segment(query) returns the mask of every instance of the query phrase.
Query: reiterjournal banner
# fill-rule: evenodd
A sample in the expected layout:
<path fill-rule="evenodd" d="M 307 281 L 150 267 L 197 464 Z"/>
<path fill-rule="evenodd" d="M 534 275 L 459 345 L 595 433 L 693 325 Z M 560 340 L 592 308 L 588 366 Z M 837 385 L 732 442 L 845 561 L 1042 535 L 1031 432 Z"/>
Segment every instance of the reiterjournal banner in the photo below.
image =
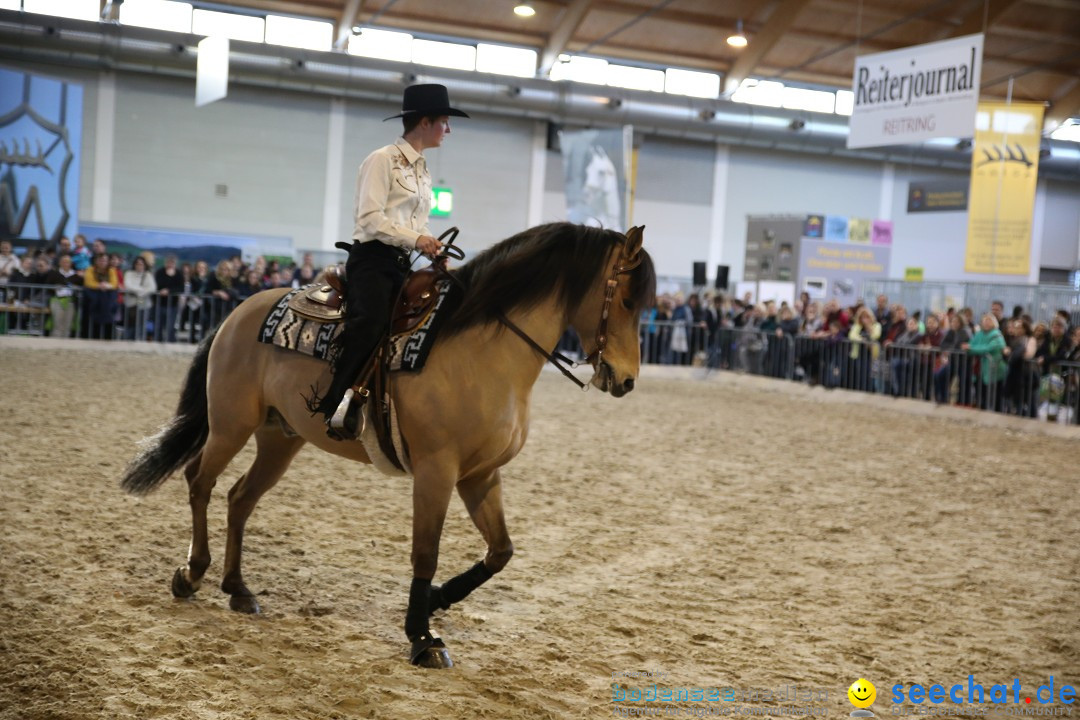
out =
<path fill-rule="evenodd" d="M 978 102 L 984 35 L 976 34 L 933 43 L 859 57 L 856 62 L 853 80 L 854 104 L 849 126 L 847 148 L 857 148 L 914 143 L 937 137 L 971 137 Z"/>
<path fill-rule="evenodd" d="M 1043 118 L 1043 105 L 1034 103 L 979 103 L 973 149 L 969 202 L 968 237 L 964 266 L 967 272 L 1018 275 L 1028 275 L 1030 270 L 1031 235 Z"/>

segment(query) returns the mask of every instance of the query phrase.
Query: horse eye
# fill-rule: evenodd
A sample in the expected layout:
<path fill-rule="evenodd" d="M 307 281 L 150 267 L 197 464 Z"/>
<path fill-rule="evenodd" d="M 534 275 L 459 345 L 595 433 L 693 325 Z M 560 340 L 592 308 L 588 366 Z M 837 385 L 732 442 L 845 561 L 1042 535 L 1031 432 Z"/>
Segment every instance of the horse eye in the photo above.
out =
<path fill-rule="evenodd" d="M 630 299 L 624 298 L 622 301 L 622 305 L 626 310 L 631 311 L 633 310 L 633 304 Z"/>

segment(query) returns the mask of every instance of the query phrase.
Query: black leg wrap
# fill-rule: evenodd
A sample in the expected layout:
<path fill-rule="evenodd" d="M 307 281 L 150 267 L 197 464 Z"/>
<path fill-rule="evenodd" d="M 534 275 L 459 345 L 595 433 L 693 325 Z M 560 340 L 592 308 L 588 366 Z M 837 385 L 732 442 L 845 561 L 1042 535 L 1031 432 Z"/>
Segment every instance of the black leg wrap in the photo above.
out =
<path fill-rule="evenodd" d="M 405 631 L 408 638 L 413 641 L 422 636 L 430 637 L 428 618 L 428 605 L 431 586 L 431 580 L 414 578 L 411 584 L 408 605 L 405 622 Z"/>
<path fill-rule="evenodd" d="M 411 643 L 410 652 L 410 662 L 414 665 L 431 668 L 447 668 L 453 665 L 445 645 L 441 639 L 433 636 L 428 625 L 428 607 L 431 584 L 430 580 L 414 579 L 411 584 L 405 626 L 406 633 Z"/>
<path fill-rule="evenodd" d="M 474 590 L 492 577 L 493 575 L 486 567 L 482 560 L 466 571 L 448 581 L 443 586 L 432 586 L 429 602 L 429 614 L 438 609 L 446 610 L 453 604 L 459 602 L 465 598 Z"/>

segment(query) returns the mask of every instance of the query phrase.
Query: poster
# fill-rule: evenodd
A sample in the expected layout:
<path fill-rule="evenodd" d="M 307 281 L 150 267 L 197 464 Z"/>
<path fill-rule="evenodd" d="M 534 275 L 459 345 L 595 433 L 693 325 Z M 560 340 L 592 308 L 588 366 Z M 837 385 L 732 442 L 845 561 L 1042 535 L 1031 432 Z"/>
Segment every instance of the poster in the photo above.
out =
<path fill-rule="evenodd" d="M 0 69 L 0 239 L 41 244 L 57 242 L 61 236 L 73 236 L 78 216 L 83 89 L 80 85 L 31 74 Z"/>
<path fill-rule="evenodd" d="M 567 206 L 567 219 L 572 222 L 624 232 L 628 229 L 630 200 L 630 172 L 632 127 L 626 126 L 616 129 L 563 131 L 560 135 L 564 169 Z"/>
<path fill-rule="evenodd" d="M 1032 225 L 1038 169 L 1043 112 L 1043 105 L 1034 103 L 979 103 L 972 157 L 965 270 L 974 273 L 1028 275 L 1030 270 Z"/>

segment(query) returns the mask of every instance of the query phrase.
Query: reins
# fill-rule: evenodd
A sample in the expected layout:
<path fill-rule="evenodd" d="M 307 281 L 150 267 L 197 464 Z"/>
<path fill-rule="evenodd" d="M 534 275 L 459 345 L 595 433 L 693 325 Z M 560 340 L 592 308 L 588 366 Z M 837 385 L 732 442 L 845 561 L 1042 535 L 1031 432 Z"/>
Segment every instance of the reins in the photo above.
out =
<path fill-rule="evenodd" d="M 549 351 L 545 349 L 512 321 L 502 311 L 498 312 L 497 319 L 553 365 L 566 377 L 584 391 L 589 389 L 591 382 L 583 382 L 570 371 L 586 363 L 592 364 L 598 373 L 608 341 L 607 329 L 611 306 L 617 289 L 620 275 L 627 273 L 639 266 L 643 259 L 640 251 L 633 260 L 626 257 L 627 241 L 625 237 L 621 244 L 618 258 L 613 266 L 611 275 L 606 282 L 604 299 L 600 318 L 595 335 L 596 349 L 585 358 L 583 362 L 577 362 L 555 350 Z M 451 257 L 458 260 L 464 259 L 465 255 L 461 249 L 452 245 L 459 233 L 458 227 L 452 227 L 439 236 L 440 243 L 449 236 L 434 263 L 440 274 L 456 284 L 462 291 L 467 290 L 461 280 L 446 269 L 446 258 Z M 420 257 L 419 253 L 410 266 Z"/>

